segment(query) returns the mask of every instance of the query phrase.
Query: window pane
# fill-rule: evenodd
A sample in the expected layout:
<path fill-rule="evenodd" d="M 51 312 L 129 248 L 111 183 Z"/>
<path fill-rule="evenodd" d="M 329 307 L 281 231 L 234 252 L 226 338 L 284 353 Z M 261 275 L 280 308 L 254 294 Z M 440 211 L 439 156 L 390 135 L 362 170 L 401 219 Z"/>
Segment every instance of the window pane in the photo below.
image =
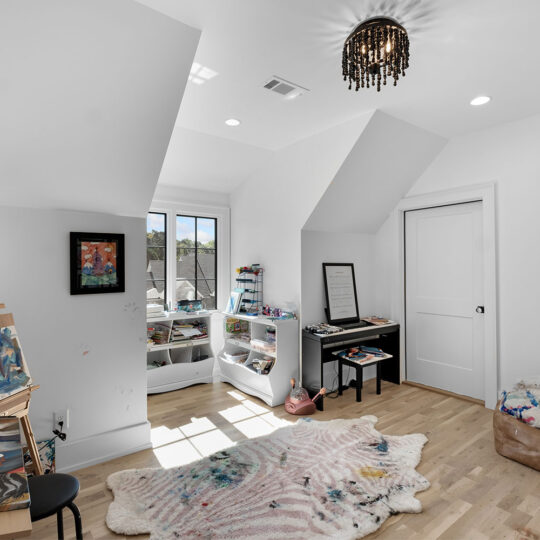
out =
<path fill-rule="evenodd" d="M 197 221 L 198 265 L 197 270 L 197 279 L 215 279 L 216 255 L 216 220 L 211 218 L 198 218 Z"/>
<path fill-rule="evenodd" d="M 209 250 L 198 248 L 197 269 L 197 279 L 215 279 L 215 275 L 216 257 L 215 250 Z"/>
<path fill-rule="evenodd" d="M 165 233 L 165 214 L 153 213 L 149 213 L 147 217 L 147 246 L 159 246 L 164 247 L 166 246 Z"/>
<path fill-rule="evenodd" d="M 212 218 L 197 218 L 197 239 L 199 247 L 204 247 L 208 248 L 215 249 L 215 224 L 216 220 Z"/>
<path fill-rule="evenodd" d="M 180 250 L 180 248 L 195 248 L 195 217 L 177 216 L 176 228 L 177 250 Z"/>
<path fill-rule="evenodd" d="M 181 279 L 176 280 L 176 300 L 194 300 L 196 295 L 195 294 L 195 280 Z"/>
<path fill-rule="evenodd" d="M 166 253 L 165 248 L 151 247 L 147 247 L 147 279 L 156 279 L 165 280 L 165 257 Z"/>
<path fill-rule="evenodd" d="M 195 278 L 195 263 L 196 259 L 195 246 L 195 227 L 196 219 L 193 217 L 177 216 L 176 229 L 176 256 L 177 278 L 181 279 L 190 278 Z M 187 299 L 195 299 L 194 298 L 185 298 Z"/>
<path fill-rule="evenodd" d="M 196 257 L 195 248 L 183 248 L 177 248 L 177 258 L 176 260 L 177 278 L 188 279 L 195 279 L 195 271 Z"/>
<path fill-rule="evenodd" d="M 147 303 L 165 304 L 165 280 L 147 280 Z"/>
<path fill-rule="evenodd" d="M 207 218 L 178 215 L 176 222 L 176 300 L 187 300 L 202 299 L 204 308 L 211 309 L 216 309 L 216 234 L 217 220 L 213 218 Z"/>
<path fill-rule="evenodd" d="M 198 299 L 203 299 L 203 306 L 207 309 L 216 309 L 215 290 L 216 284 L 215 280 L 208 280 L 198 279 L 197 281 L 198 295 Z"/>

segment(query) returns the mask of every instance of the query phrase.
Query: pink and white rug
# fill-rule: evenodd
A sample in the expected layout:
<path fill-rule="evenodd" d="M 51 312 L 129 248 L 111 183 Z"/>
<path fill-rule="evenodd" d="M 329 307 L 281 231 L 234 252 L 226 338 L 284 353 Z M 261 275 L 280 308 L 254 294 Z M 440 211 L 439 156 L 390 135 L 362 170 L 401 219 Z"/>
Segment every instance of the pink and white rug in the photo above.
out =
<path fill-rule="evenodd" d="M 108 477 L 108 486 L 113 492 L 115 499 L 110 505 L 106 519 L 109 529 L 121 534 L 151 533 L 151 540 L 188 539 L 241 539 L 245 540 L 338 538 L 342 540 L 359 538 L 377 530 L 390 515 L 401 512 L 421 512 L 421 504 L 414 496 L 416 492 L 428 489 L 429 481 L 414 470 L 421 458 L 421 449 L 428 439 L 422 434 L 395 436 L 382 435 L 373 427 L 377 420 L 373 415 L 351 420 L 315 421 L 308 418 L 257 439 L 243 441 L 232 447 L 185 466 L 169 469 L 144 469 L 120 471 Z"/>

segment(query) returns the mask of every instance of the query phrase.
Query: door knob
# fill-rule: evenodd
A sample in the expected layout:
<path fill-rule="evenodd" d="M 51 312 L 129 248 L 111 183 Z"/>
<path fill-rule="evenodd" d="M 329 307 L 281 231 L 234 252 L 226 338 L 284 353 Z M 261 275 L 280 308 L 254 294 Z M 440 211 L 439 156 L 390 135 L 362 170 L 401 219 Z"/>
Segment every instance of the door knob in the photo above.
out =
<path fill-rule="evenodd" d="M 484 306 L 477 306 L 476 308 L 476 312 L 480 314 L 483 314 L 485 311 Z"/>

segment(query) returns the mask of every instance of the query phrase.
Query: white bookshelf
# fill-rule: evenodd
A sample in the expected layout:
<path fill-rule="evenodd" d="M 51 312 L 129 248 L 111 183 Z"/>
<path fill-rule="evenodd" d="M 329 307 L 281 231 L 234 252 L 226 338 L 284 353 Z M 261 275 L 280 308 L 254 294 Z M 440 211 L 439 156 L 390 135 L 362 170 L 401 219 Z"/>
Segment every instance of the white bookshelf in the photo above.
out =
<path fill-rule="evenodd" d="M 246 393 L 258 397 L 272 407 L 283 403 L 290 390 L 290 378 L 298 379 L 299 365 L 299 346 L 298 321 L 293 319 L 283 320 L 273 320 L 260 316 L 254 317 L 237 314 L 223 314 L 223 327 L 224 345 L 217 357 L 219 368 L 216 372 L 216 377 L 222 381 L 227 382 Z M 250 338 L 249 342 L 243 341 L 229 335 L 226 329 L 226 319 L 237 319 L 247 322 L 247 332 Z M 266 327 L 275 329 L 275 350 L 262 352 L 249 343 L 253 339 L 266 341 Z M 260 374 L 250 367 L 251 363 L 266 356 L 274 359 L 274 365 L 268 374 Z M 226 358 L 225 353 L 233 354 L 242 352 L 248 353 L 247 359 L 242 363 L 236 363 Z"/>
<path fill-rule="evenodd" d="M 168 332 L 167 343 L 159 344 L 147 344 L 147 394 L 152 394 L 170 391 L 201 383 L 213 383 L 213 372 L 215 355 L 211 345 L 211 318 L 215 311 L 209 311 L 198 314 L 192 313 L 173 312 L 161 317 L 147 318 L 147 328 L 158 328 L 164 332 Z M 207 329 L 208 336 L 204 338 L 179 341 L 170 341 L 172 328 L 175 321 L 190 323 L 197 321 L 205 321 Z M 198 359 L 205 354 L 209 357 L 203 360 Z"/>

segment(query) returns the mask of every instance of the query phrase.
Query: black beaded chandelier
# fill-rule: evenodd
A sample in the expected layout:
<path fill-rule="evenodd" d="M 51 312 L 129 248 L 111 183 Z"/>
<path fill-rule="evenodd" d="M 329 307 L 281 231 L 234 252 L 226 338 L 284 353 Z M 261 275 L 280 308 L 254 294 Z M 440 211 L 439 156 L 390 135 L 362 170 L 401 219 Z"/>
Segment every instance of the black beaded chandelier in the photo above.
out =
<path fill-rule="evenodd" d="M 349 91 L 354 83 L 356 92 L 361 87 L 377 86 L 377 91 L 381 91 L 381 84 L 386 85 L 388 76 L 393 78 L 395 87 L 400 75 L 405 76 L 405 71 L 409 66 L 409 40 L 405 28 L 392 19 L 384 17 L 377 17 L 365 21 L 358 25 L 348 37 L 344 43 L 342 64 L 344 80 L 349 80 Z"/>

